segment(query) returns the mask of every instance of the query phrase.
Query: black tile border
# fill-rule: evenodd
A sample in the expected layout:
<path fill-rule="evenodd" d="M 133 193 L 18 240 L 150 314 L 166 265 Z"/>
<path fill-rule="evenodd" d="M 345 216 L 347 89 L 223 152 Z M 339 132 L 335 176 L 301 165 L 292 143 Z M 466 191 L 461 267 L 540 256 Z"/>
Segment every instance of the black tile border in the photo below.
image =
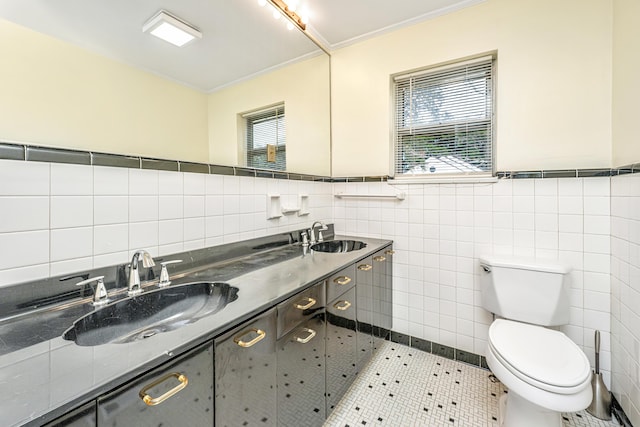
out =
<path fill-rule="evenodd" d="M 612 392 L 611 396 L 612 398 L 611 408 L 612 416 L 624 427 L 633 427 L 630 421 L 626 415 L 623 409 L 615 397 Z"/>
<path fill-rule="evenodd" d="M 411 338 L 409 335 L 403 334 L 393 331 L 391 331 L 390 336 L 390 341 L 405 345 L 410 346 Z"/>
<path fill-rule="evenodd" d="M 86 165 L 91 165 L 91 153 L 87 152 L 66 150 L 51 148 L 29 146 L 25 146 L 25 160 L 30 161 L 71 164 Z"/>
<path fill-rule="evenodd" d="M 118 167 L 135 169 L 158 170 L 165 171 L 252 177 L 293 180 L 312 182 L 332 182 L 331 177 L 267 170 L 193 162 L 143 157 L 68 149 L 63 149 L 25 144 L 19 144 L 0 140 L 0 160 L 35 161 L 42 162 L 75 164 L 93 166 Z M 358 178 L 361 182 L 365 178 Z"/>
<path fill-rule="evenodd" d="M 314 182 L 345 183 L 394 182 L 394 178 L 390 176 L 331 177 L 239 167 L 173 160 L 148 158 L 142 157 L 68 149 L 63 149 L 0 141 L 0 160 L 15 160 L 116 167 L 210 174 L 293 180 Z M 499 179 L 531 179 L 564 178 L 607 177 L 636 173 L 640 173 L 640 163 L 634 163 L 617 168 L 575 169 L 521 171 L 497 171 L 494 176 Z"/>
<path fill-rule="evenodd" d="M 0 159 L 17 160 L 25 160 L 25 146 L 20 146 L 12 144 L 0 143 Z"/>
<path fill-rule="evenodd" d="M 482 369 L 489 370 L 485 357 L 477 354 L 441 344 L 424 339 L 415 337 L 409 335 L 391 331 L 389 340 L 401 344 L 406 345 L 412 348 L 453 360 L 465 363 Z"/>
<path fill-rule="evenodd" d="M 141 158 L 141 168 L 144 169 L 158 170 L 175 172 L 179 171 L 179 163 L 176 161 L 171 161 L 159 159 Z"/>
<path fill-rule="evenodd" d="M 137 157 L 133 157 L 118 155 L 107 154 L 97 153 L 92 153 L 92 164 L 95 166 L 116 167 L 131 168 L 140 168 L 141 159 Z"/>
<path fill-rule="evenodd" d="M 179 169 L 181 172 L 185 172 L 200 173 L 209 174 L 210 170 L 209 165 L 201 163 L 183 162 L 179 162 Z"/>

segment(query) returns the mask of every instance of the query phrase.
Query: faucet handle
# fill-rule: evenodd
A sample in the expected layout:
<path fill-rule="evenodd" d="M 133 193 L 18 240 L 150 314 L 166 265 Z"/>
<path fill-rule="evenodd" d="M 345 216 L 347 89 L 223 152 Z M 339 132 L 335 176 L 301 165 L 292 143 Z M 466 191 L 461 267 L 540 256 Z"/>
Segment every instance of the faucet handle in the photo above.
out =
<path fill-rule="evenodd" d="M 307 247 L 309 246 L 309 242 L 308 238 L 307 233 L 308 232 L 305 231 L 301 232 L 302 244 L 303 247 Z"/>
<path fill-rule="evenodd" d="M 142 259 L 143 267 L 145 268 L 149 268 L 155 266 L 155 263 L 151 255 L 147 251 L 143 251 L 142 254 Z"/>
<path fill-rule="evenodd" d="M 92 304 L 94 306 L 100 306 L 109 303 L 108 292 L 104 284 L 104 276 L 95 276 L 97 277 L 87 279 L 80 282 L 76 283 L 76 286 L 83 286 L 87 284 L 96 283 Z"/>
<path fill-rule="evenodd" d="M 167 269 L 167 265 L 171 264 L 180 263 L 183 261 L 181 260 L 168 260 L 170 261 L 161 262 L 161 270 L 160 279 L 158 285 L 160 287 L 164 287 L 170 285 L 171 283 Z"/>

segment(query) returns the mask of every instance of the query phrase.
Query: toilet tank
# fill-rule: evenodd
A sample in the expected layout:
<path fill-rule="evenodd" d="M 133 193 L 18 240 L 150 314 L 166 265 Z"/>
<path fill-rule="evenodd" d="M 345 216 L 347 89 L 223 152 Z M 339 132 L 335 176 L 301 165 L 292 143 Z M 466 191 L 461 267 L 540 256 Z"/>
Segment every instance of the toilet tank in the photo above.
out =
<path fill-rule="evenodd" d="M 546 326 L 562 325 L 569 323 L 570 288 L 569 277 L 570 267 L 556 261 L 498 257 L 481 257 L 479 261 L 482 268 L 480 273 L 481 301 L 483 307 L 489 311 L 501 317 L 523 322 Z"/>

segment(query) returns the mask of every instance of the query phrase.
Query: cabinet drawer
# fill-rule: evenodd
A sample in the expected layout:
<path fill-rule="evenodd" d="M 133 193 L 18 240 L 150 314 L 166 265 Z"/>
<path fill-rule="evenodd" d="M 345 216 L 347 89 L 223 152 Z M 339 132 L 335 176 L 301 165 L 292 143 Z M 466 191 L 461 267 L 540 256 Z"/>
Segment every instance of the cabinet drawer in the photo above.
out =
<path fill-rule="evenodd" d="M 278 324 L 278 331 L 277 336 L 280 338 L 291 330 L 297 325 L 314 314 L 319 310 L 323 309 L 325 304 L 325 294 L 324 281 L 317 284 L 294 296 L 279 304 L 277 308 Z"/>
<path fill-rule="evenodd" d="M 356 277 L 355 272 L 356 265 L 351 265 L 330 277 L 327 282 L 327 301 L 331 301 L 345 292 L 355 286 L 355 281 Z"/>

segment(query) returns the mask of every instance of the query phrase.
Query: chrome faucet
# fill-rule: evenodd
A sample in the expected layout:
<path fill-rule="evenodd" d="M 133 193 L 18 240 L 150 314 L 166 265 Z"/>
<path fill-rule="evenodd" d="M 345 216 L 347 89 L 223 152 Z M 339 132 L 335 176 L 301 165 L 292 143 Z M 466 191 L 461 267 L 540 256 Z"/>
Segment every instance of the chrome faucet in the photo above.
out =
<path fill-rule="evenodd" d="M 140 256 L 142 256 L 143 267 L 147 268 L 155 266 L 155 263 L 151 255 L 145 250 L 139 250 L 134 253 L 131 261 L 130 268 L 128 284 L 128 295 L 133 296 L 138 294 L 142 292 L 140 284 L 139 266 Z"/>
<path fill-rule="evenodd" d="M 317 242 L 322 242 L 323 240 L 322 231 L 325 231 L 329 228 L 321 221 L 315 221 L 309 230 L 309 239 L 310 239 L 309 243 L 312 245 L 316 243 Z M 320 229 L 318 232 L 318 236 L 316 240 L 315 230 L 316 226 L 316 225 L 320 225 Z"/>

